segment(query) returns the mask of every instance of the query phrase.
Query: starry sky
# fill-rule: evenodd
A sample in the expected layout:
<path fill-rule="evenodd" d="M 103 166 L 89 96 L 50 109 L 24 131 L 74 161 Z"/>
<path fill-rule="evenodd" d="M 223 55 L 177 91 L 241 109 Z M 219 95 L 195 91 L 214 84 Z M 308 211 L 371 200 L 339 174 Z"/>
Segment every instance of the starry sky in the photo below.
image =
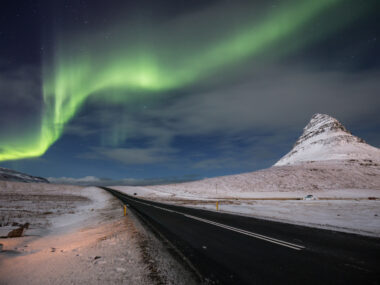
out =
<path fill-rule="evenodd" d="M 0 166 L 40 176 L 60 178 L 60 182 L 105 182 L 134 185 L 183 181 L 251 171 L 269 167 L 288 152 L 314 113 L 326 113 L 337 118 L 353 133 L 375 146 L 380 146 L 380 112 L 379 1 L 338 0 L 218 1 L 214 0 L 112 1 L 85 0 L 69 1 L 25 1 L 3 1 L 0 22 Z"/>

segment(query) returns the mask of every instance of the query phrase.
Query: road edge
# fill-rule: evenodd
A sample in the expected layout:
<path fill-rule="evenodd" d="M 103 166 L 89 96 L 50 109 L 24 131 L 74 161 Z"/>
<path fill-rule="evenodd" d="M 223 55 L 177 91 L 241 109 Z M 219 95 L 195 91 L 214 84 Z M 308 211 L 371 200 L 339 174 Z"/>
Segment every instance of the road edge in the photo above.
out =
<path fill-rule="evenodd" d="M 127 205 L 127 212 L 137 221 L 138 221 L 143 228 L 151 232 L 153 235 L 161 244 L 167 251 L 170 256 L 182 266 L 185 270 L 189 272 L 195 280 L 196 284 L 209 284 L 207 281 L 186 256 L 171 242 L 151 223 L 140 213 L 138 211 Z M 98 187 L 106 191 L 112 195 L 116 198 L 123 204 L 123 202 L 115 195 L 105 187 Z M 115 191 L 117 190 L 111 189 L 109 189 Z"/>

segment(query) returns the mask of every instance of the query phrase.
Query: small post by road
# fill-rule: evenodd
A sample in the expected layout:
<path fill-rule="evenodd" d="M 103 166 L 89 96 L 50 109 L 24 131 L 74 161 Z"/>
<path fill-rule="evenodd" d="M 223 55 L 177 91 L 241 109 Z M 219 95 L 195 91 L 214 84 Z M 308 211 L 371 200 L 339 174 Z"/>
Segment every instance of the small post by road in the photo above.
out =
<path fill-rule="evenodd" d="M 218 211 L 219 207 L 219 201 L 216 201 L 216 211 Z"/>
<path fill-rule="evenodd" d="M 125 204 L 124 206 L 124 216 L 126 216 L 126 212 L 127 208 Z"/>

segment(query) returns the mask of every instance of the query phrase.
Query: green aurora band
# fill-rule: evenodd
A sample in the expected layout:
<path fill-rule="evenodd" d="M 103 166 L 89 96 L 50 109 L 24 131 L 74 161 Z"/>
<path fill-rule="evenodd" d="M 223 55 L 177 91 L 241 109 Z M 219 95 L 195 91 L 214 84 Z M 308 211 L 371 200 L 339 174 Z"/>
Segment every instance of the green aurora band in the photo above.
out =
<path fill-rule="evenodd" d="M 37 131 L 25 136 L 22 140 L 11 140 L 1 145 L 0 152 L 0 161 L 20 159 L 42 156 L 62 135 L 65 126 L 78 112 L 90 95 L 107 103 L 124 103 L 136 96 L 152 96 L 191 85 L 206 79 L 221 70 L 255 58 L 270 49 L 280 50 L 286 46 L 286 39 L 296 36 L 307 25 L 312 24 L 314 19 L 330 9 L 335 8 L 343 0 L 303 0 L 282 6 L 259 20 L 244 22 L 244 27 L 239 27 L 238 32 L 227 31 L 216 39 L 212 39 L 211 43 L 199 41 L 189 47 L 180 44 L 181 37 L 187 38 L 186 28 L 181 29 L 181 35 L 174 41 L 157 40 L 161 36 L 165 38 L 166 29 L 155 27 L 153 40 L 147 39 L 132 41 L 122 38 L 123 31 L 109 43 L 102 43 L 96 36 L 80 35 L 79 39 L 70 41 L 61 39 L 56 41 L 55 50 L 51 60 L 45 60 L 43 68 L 43 95 L 44 103 L 40 126 Z M 336 18 L 335 27 L 343 24 L 344 20 Z M 305 40 L 299 39 L 297 49 L 306 44 Z M 334 30 L 333 26 L 326 30 Z"/>

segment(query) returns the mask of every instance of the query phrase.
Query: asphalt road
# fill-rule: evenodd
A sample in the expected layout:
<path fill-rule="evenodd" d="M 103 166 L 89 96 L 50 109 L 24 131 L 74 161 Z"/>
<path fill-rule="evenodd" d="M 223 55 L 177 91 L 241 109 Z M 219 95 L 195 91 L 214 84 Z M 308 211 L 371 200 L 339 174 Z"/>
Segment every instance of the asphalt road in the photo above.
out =
<path fill-rule="evenodd" d="M 191 263 L 198 271 L 206 282 L 221 284 L 380 284 L 380 239 L 326 230 L 317 229 L 241 216 L 165 204 L 136 198 L 105 187 L 101 187 L 120 199 L 146 220 L 178 249 Z"/>

